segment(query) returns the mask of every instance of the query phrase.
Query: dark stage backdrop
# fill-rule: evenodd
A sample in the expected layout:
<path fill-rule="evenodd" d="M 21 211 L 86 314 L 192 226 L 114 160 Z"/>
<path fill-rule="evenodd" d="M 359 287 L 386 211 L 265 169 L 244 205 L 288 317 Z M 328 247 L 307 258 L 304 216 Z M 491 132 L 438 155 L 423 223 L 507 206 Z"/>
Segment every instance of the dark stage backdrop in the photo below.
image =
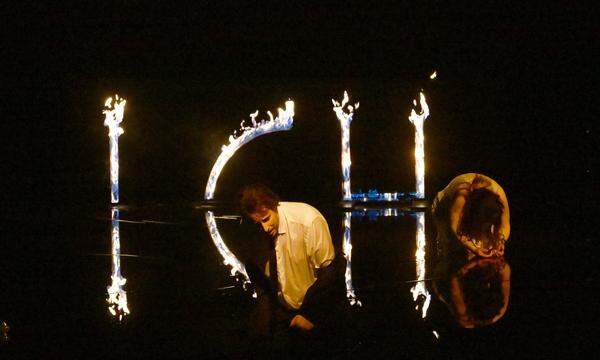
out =
<path fill-rule="evenodd" d="M 296 6 L 289 4 L 208 5 L 200 1 L 193 7 L 175 7 L 174 3 L 127 0 L 115 6 L 109 2 L 65 6 L 62 2 L 24 1 L 2 7 L 0 103 L 0 175 L 0 251 L 9 261 L 0 261 L 0 317 L 4 301 L 36 314 L 39 288 L 53 296 L 46 297 L 61 310 L 68 309 L 60 300 L 80 302 L 77 290 L 63 281 L 65 273 L 79 274 L 78 264 L 91 262 L 83 245 L 100 239 L 93 238 L 109 212 L 108 139 L 101 112 L 105 98 L 116 93 L 128 99 L 121 138 L 121 197 L 123 205 L 172 205 L 183 217 L 198 213 L 179 209 L 201 202 L 209 171 L 229 135 L 254 111 L 275 110 L 289 98 L 296 102 L 295 122 L 292 131 L 266 135 L 243 147 L 223 169 L 215 199 L 231 201 L 242 185 L 258 181 L 271 185 L 283 198 L 309 202 L 328 212 L 340 200 L 340 128 L 332 110 L 331 98 L 340 99 L 345 89 L 361 105 L 351 126 L 352 190 L 406 191 L 414 189 L 413 128 L 407 118 L 420 89 L 425 91 L 432 114 L 425 124 L 426 192 L 429 200 L 457 174 L 474 171 L 492 176 L 505 188 L 510 202 L 512 231 L 507 253 L 516 278 L 510 306 L 526 304 L 529 324 L 550 317 L 558 324 L 538 333 L 555 335 L 533 344 L 532 350 L 547 344 L 546 351 L 555 352 L 554 338 L 592 342 L 590 330 L 573 331 L 591 308 L 585 301 L 596 287 L 597 261 L 596 209 L 598 203 L 597 158 L 597 100 L 590 95 L 597 86 L 597 57 L 592 56 L 597 36 L 597 16 L 582 4 L 479 2 L 424 5 L 371 3 L 326 5 L 309 2 Z M 210 249 L 206 256 L 217 256 L 211 244 L 186 242 L 170 247 L 171 235 L 158 242 L 185 265 L 190 248 Z M 519 293 L 526 289 L 540 294 L 531 308 Z M 37 274 L 68 287 L 67 293 L 40 281 Z M 519 282 L 518 278 L 540 279 L 540 286 Z M 150 219 L 161 217 L 154 207 L 145 207 Z M 427 78 L 434 70 L 439 74 L 435 82 Z M 56 340 L 52 330 L 44 339 Z M 67 315 L 76 322 L 77 311 Z M 17 289 L 5 296 L 2 289 Z M 194 226 L 204 226 L 200 216 Z M 85 226 L 91 218 L 94 229 Z"/>
<path fill-rule="evenodd" d="M 345 88 L 361 104 L 351 128 L 353 190 L 405 191 L 413 189 L 413 129 L 407 117 L 420 88 L 425 91 L 432 114 L 425 124 L 426 188 L 428 199 L 457 174 L 474 170 L 492 176 L 507 188 L 508 194 L 530 208 L 562 208 L 577 201 L 577 209 L 591 205 L 593 137 L 591 109 L 580 100 L 593 89 L 592 63 L 585 56 L 593 20 L 585 9 L 557 7 L 389 6 L 355 9 L 296 7 L 285 8 L 224 6 L 217 8 L 178 9 L 128 2 L 120 8 L 102 7 L 58 9 L 44 5 L 19 5 L 8 18 L 9 43 L 5 48 L 7 81 L 3 83 L 4 180 L 9 182 L 3 195 L 9 214 L 21 214 L 56 206 L 105 205 L 108 199 L 108 140 L 101 113 L 104 99 L 116 92 L 128 100 L 121 139 L 121 191 L 123 204 L 162 203 L 194 203 L 201 200 L 209 171 L 226 139 L 253 110 L 274 110 L 290 97 L 296 102 L 295 124 L 292 131 L 267 135 L 245 146 L 224 168 L 215 198 L 232 199 L 243 184 L 258 181 L 268 183 L 287 199 L 337 201 L 340 197 L 340 130 L 329 99 L 340 99 Z M 439 77 L 433 82 L 427 78 L 435 69 Z"/>

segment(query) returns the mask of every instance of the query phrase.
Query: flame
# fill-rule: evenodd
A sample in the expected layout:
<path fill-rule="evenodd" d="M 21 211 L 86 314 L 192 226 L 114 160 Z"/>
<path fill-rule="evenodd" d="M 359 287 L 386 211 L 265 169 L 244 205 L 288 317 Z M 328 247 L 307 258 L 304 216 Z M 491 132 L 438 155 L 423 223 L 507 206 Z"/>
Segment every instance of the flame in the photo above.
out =
<path fill-rule="evenodd" d="M 262 120 L 257 123 L 258 110 L 250 115 L 252 126 L 244 126 L 244 121 L 242 121 L 241 128 L 242 133 L 238 138 L 236 130 L 234 134 L 229 136 L 229 144 L 221 146 L 221 153 L 214 164 L 208 179 L 205 191 L 205 199 L 209 200 L 214 198 L 214 194 L 219 175 L 228 161 L 238 149 L 258 136 L 274 132 L 288 130 L 292 127 L 293 123 L 294 109 L 294 103 L 291 99 L 285 102 L 285 109 L 278 108 L 278 116 L 274 119 L 272 113 L 268 110 L 269 121 Z"/>
<path fill-rule="evenodd" d="M 410 289 L 413 296 L 413 300 L 416 302 L 419 296 L 423 296 L 425 300 L 422 306 L 422 318 L 425 318 L 431 300 L 431 296 L 425 286 L 425 275 L 426 271 L 425 264 L 425 250 L 426 246 L 425 227 L 425 213 L 421 212 L 416 214 L 417 216 L 417 226 L 416 228 L 417 232 L 416 236 L 417 248 L 415 255 L 416 259 L 416 267 L 417 283 Z"/>
<path fill-rule="evenodd" d="M 130 311 L 127 304 L 127 296 L 123 287 L 126 283 L 126 279 L 121 276 L 120 265 L 120 244 L 119 221 L 119 210 L 115 208 L 111 209 L 112 227 L 111 237 L 112 251 L 112 262 L 111 285 L 107 287 L 108 299 L 107 298 L 109 312 L 114 316 L 118 316 L 119 321 L 121 321 L 124 315 L 128 315 Z"/>
<path fill-rule="evenodd" d="M 352 212 L 345 212 L 344 223 L 343 248 L 344 256 L 346 260 L 345 281 L 348 300 L 351 306 L 357 305 L 362 306 L 361 302 L 357 299 L 354 288 L 352 282 L 351 259 L 352 248 L 351 239 L 351 222 Z"/>
<path fill-rule="evenodd" d="M 110 140 L 110 170 L 111 192 L 111 203 L 119 203 L 119 186 L 118 182 L 119 170 L 119 160 L 118 137 L 124 133 L 124 131 L 119 125 L 123 120 L 124 111 L 126 100 L 116 95 L 113 103 L 113 97 L 109 97 L 105 102 L 106 109 L 103 110 L 103 114 L 105 115 L 104 126 L 108 127 L 109 131 L 108 135 Z"/>
<path fill-rule="evenodd" d="M 212 211 L 207 211 L 205 215 L 208 229 L 211 237 L 214 243 L 224 260 L 223 263 L 226 265 L 231 266 L 231 276 L 234 276 L 239 273 L 244 277 L 244 281 L 243 285 L 245 289 L 251 282 L 244 265 L 242 264 L 228 248 L 222 238 L 218 230 L 214 214 Z M 252 297 L 256 297 L 256 293 L 254 293 Z"/>
<path fill-rule="evenodd" d="M 357 103 L 353 106 L 348 104 L 347 112 L 343 109 L 349 101 L 349 97 L 347 91 L 344 91 L 343 99 L 341 104 L 332 98 L 333 109 L 340 123 L 342 132 L 342 146 L 341 153 L 342 175 L 343 181 L 342 185 L 343 199 L 348 201 L 352 200 L 352 196 L 350 182 L 350 169 L 351 165 L 350 146 L 350 125 L 354 114 L 354 110 L 359 108 L 359 103 Z"/>
<path fill-rule="evenodd" d="M 429 109 L 424 94 L 420 91 L 420 104 L 422 111 L 419 115 L 413 108 L 409 117 L 410 122 L 415 126 L 415 166 L 416 188 L 416 197 L 421 199 L 425 197 L 425 183 L 424 179 L 425 175 L 424 150 L 424 137 L 423 124 L 429 115 Z M 416 100 L 413 101 L 416 107 Z"/>
<path fill-rule="evenodd" d="M 432 80 L 436 78 L 437 76 L 437 72 L 435 71 L 430 75 L 430 79 L 432 79 Z"/>

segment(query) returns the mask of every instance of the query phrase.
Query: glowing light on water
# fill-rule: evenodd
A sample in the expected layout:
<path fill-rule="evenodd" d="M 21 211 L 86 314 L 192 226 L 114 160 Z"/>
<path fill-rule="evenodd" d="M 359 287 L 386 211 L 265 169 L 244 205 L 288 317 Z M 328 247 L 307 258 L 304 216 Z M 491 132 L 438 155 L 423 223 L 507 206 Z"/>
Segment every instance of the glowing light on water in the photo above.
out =
<path fill-rule="evenodd" d="M 352 212 L 345 212 L 344 223 L 343 246 L 344 256 L 346 260 L 345 280 L 347 296 L 351 306 L 355 305 L 362 306 L 361 302 L 357 299 L 354 288 L 352 282 L 351 257 L 352 250 L 351 237 L 351 222 Z"/>
<path fill-rule="evenodd" d="M 123 316 L 130 313 L 127 302 L 127 296 L 123 287 L 126 283 L 126 279 L 122 277 L 120 267 L 120 244 L 119 221 L 119 209 L 113 208 L 111 212 L 112 226 L 111 238 L 112 250 L 112 262 L 111 285 L 107 287 L 108 299 L 107 298 L 109 312 L 114 316 L 118 316 L 118 320 L 122 320 Z"/>
<path fill-rule="evenodd" d="M 118 137 L 124 133 L 124 130 L 118 125 L 123 121 L 123 117 L 126 100 L 116 95 L 115 96 L 114 102 L 112 97 L 109 97 L 105 102 L 105 108 L 102 113 L 105 115 L 104 126 L 109 127 L 110 151 L 110 171 L 111 193 L 111 203 L 119 203 L 119 160 Z"/>
<path fill-rule="evenodd" d="M 352 197 L 350 181 L 350 169 L 351 165 L 350 146 L 350 125 L 354 114 L 354 110 L 359 108 L 359 103 L 357 103 L 353 106 L 348 104 L 346 112 L 344 109 L 349 101 L 347 91 L 344 91 L 344 96 L 341 104 L 332 98 L 333 109 L 340 123 L 342 132 L 341 143 L 341 153 L 342 175 L 343 182 L 342 185 L 343 200 L 352 200 Z"/>
<path fill-rule="evenodd" d="M 211 171 L 205 190 L 205 199 L 209 200 L 213 199 L 219 175 L 227 162 L 239 148 L 252 140 L 258 136 L 274 132 L 288 130 L 292 127 L 293 123 L 294 109 L 294 102 L 290 100 L 285 102 L 285 109 L 278 108 L 278 116 L 273 119 L 273 115 L 269 110 L 267 113 L 269 117 L 268 121 L 262 120 L 257 123 L 258 110 L 250 115 L 252 126 L 246 126 L 244 120 L 240 123 L 241 129 L 241 133 L 238 137 L 236 130 L 233 135 L 229 135 L 229 144 L 221 146 L 221 153 L 214 164 Z"/>
<path fill-rule="evenodd" d="M 413 108 L 409 117 L 410 122 L 415 126 L 415 166 L 416 188 L 416 197 L 421 199 L 425 197 L 425 183 L 424 179 L 425 175 L 424 148 L 424 137 L 423 124 L 429 115 L 429 109 L 424 95 L 421 91 L 420 96 L 420 106 L 422 111 L 418 114 Z M 417 106 L 416 100 L 413 102 L 415 107 Z"/>
<path fill-rule="evenodd" d="M 224 260 L 223 263 L 226 265 L 231 266 L 231 276 L 235 276 L 237 274 L 243 275 L 243 286 L 245 290 L 251 282 L 244 265 L 239 261 L 226 245 L 218 230 L 215 217 L 213 211 L 207 211 L 205 215 L 209 232 L 214 244 Z M 258 297 L 255 292 L 252 297 Z"/>
<path fill-rule="evenodd" d="M 425 257 L 426 253 L 425 250 L 426 246 L 425 227 L 425 213 L 421 212 L 417 213 L 416 240 L 417 249 L 415 254 L 416 260 L 416 271 L 417 281 L 415 285 L 410 289 L 413 296 L 413 300 L 416 301 L 423 296 L 424 300 L 422 307 L 422 318 L 425 318 L 430 303 L 431 297 L 425 286 L 425 274 L 426 270 L 425 265 Z"/>

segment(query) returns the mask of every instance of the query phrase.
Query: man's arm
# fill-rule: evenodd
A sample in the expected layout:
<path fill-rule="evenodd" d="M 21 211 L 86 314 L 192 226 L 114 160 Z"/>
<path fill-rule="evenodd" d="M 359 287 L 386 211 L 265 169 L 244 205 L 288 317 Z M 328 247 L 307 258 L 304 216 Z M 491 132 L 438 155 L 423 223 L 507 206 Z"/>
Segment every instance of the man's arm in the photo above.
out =
<path fill-rule="evenodd" d="M 330 296 L 335 287 L 334 284 L 338 273 L 337 269 L 341 269 L 338 265 L 341 257 L 337 257 L 325 267 L 323 267 L 317 270 L 317 279 L 307 291 L 302 304 L 301 309 L 309 309 L 322 302 L 321 299 Z"/>
<path fill-rule="evenodd" d="M 333 304 L 337 294 L 336 280 L 338 277 L 340 266 L 337 265 L 342 257 L 336 257 L 328 266 L 317 269 L 317 279 L 307 291 L 297 316 L 292 319 L 290 326 L 297 326 L 304 330 L 310 330 L 314 325 L 320 323 L 325 316 L 331 312 Z"/>
<path fill-rule="evenodd" d="M 331 303 L 330 299 L 335 295 L 335 284 L 338 272 L 340 268 L 339 264 L 341 257 L 336 257 L 328 226 L 324 218 L 320 217 L 313 221 L 311 228 L 310 227 L 306 245 L 309 259 L 316 270 L 316 280 L 306 293 L 299 312 L 301 316 L 311 322 L 318 321 L 319 315 L 326 311 L 323 307 Z M 294 320 L 291 321 L 293 326 Z"/>

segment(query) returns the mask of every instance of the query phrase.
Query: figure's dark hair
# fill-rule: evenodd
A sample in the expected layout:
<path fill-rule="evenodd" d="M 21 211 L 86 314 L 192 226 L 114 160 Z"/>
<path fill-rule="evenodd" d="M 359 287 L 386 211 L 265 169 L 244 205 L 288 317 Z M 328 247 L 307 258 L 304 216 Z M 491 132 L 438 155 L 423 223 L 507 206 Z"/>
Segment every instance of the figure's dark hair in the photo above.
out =
<path fill-rule="evenodd" d="M 463 210 L 461 220 L 459 226 L 458 233 L 466 235 L 473 238 L 483 238 L 487 240 L 491 240 L 493 246 L 496 247 L 496 242 L 499 238 L 499 228 L 501 221 L 501 217 L 504 207 L 498 195 L 485 188 L 480 188 L 471 191 L 467 197 Z"/>
<path fill-rule="evenodd" d="M 464 301 L 467 309 L 467 313 L 477 324 L 482 325 L 487 323 L 499 314 L 504 304 L 504 299 L 502 291 L 502 275 L 500 269 L 492 263 L 476 267 L 468 272 L 462 279 L 461 284 L 464 296 Z"/>
<path fill-rule="evenodd" d="M 253 184 L 244 187 L 241 191 L 240 196 L 240 207 L 242 212 L 247 216 L 254 213 L 264 206 L 265 207 L 272 210 L 276 210 L 280 200 L 279 196 L 263 184 Z"/>

